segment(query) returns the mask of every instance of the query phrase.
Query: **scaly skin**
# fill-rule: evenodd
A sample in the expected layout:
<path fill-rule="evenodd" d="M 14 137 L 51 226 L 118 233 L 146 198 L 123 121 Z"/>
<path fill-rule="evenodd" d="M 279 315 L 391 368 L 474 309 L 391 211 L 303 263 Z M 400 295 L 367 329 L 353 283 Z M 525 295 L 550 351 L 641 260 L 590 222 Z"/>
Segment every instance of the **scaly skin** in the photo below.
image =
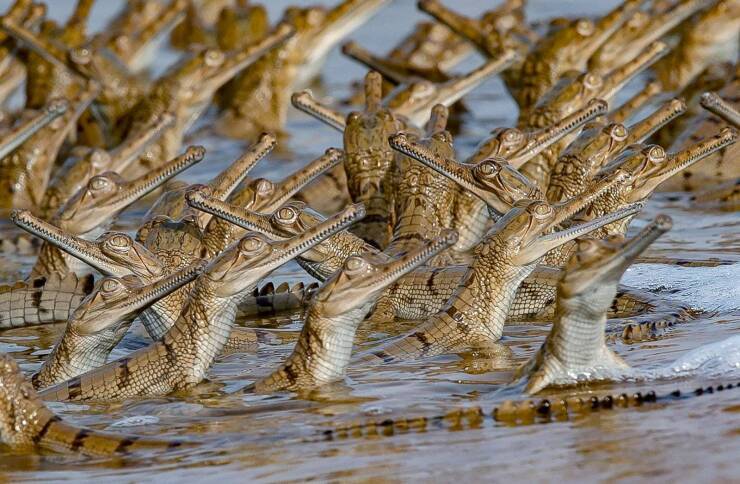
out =
<path fill-rule="evenodd" d="M 698 388 L 692 392 L 684 393 L 678 389 L 666 394 L 658 396 L 654 391 L 648 391 L 643 395 L 640 391 L 630 395 L 625 393 L 601 396 L 567 396 L 555 399 L 529 400 L 520 401 L 506 400 L 487 413 L 479 407 L 468 407 L 451 410 L 443 415 L 412 417 L 386 418 L 381 421 L 368 421 L 323 431 L 322 435 L 325 440 L 368 437 L 391 436 L 416 431 L 425 433 L 433 429 L 446 428 L 456 432 L 465 429 L 480 429 L 485 421 L 486 415 L 490 415 L 496 424 L 509 427 L 535 424 L 568 421 L 584 415 L 623 408 L 640 408 L 644 410 L 653 404 L 661 404 L 738 388 L 740 384 L 730 383 Z"/>
<path fill-rule="evenodd" d="M 0 22 L 0 27 L 14 37 L 48 65 L 45 69 L 44 75 L 54 75 L 66 83 L 67 91 L 74 85 L 69 83 L 75 78 L 96 81 L 100 86 L 100 93 L 95 102 L 95 111 L 87 111 L 79 120 L 80 143 L 105 147 L 110 144 L 112 135 L 111 130 L 125 113 L 129 111 L 146 93 L 147 85 L 143 76 L 133 74 L 114 57 L 91 46 L 87 43 L 78 47 L 61 46 L 50 39 L 37 34 L 12 20 L 4 19 Z"/>
<path fill-rule="evenodd" d="M 172 116 L 166 114 L 148 125 L 141 133 L 135 133 L 114 149 L 109 151 L 98 149 L 86 150 L 81 156 L 69 158 L 53 175 L 45 192 L 41 205 L 41 212 L 46 218 L 50 218 L 70 199 L 93 177 L 109 171 L 121 172 L 140 157 L 150 144 L 155 142 L 173 120 Z"/>
<path fill-rule="evenodd" d="M 132 275 L 149 284 L 155 283 L 168 275 L 176 274 L 193 267 L 182 263 L 173 269 L 164 265 L 155 254 L 126 234 L 115 232 L 106 232 L 92 242 L 77 236 L 26 213 L 15 213 L 14 217 L 15 221 L 69 255 L 87 264 L 106 276 L 124 277 Z M 269 284 L 260 288 L 256 288 L 250 297 L 245 297 L 241 307 L 242 314 L 249 315 L 283 311 L 302 307 L 302 302 L 310 295 L 312 288 L 300 284 L 292 287 L 280 286 L 277 291 Z M 189 291 L 185 290 L 177 296 L 167 295 L 155 302 L 139 316 L 153 339 L 158 339 L 173 325 L 185 304 Z M 230 348 L 242 349 L 258 344 L 260 334 L 256 331 L 246 328 L 236 328 L 228 344 Z M 178 230 L 173 236 L 185 241 L 187 230 Z M 99 352 L 109 353 L 118 341 L 114 341 L 109 348 L 98 348 Z M 185 260 L 197 265 L 201 259 L 193 257 Z M 94 341 L 94 335 L 89 335 L 90 341 Z M 51 292 L 47 289 L 45 297 Z"/>
<path fill-rule="evenodd" d="M 148 95 L 140 100 L 120 121 L 117 126 L 117 138 L 123 139 L 132 133 L 139 130 L 156 118 L 166 113 L 172 114 L 175 118 L 174 122 L 151 149 L 151 158 L 144 158 L 124 172 L 124 176 L 130 177 L 165 159 L 173 157 L 180 148 L 185 131 L 189 128 L 208 106 L 215 91 L 239 72 L 253 63 L 264 54 L 290 38 L 293 33 L 291 29 L 285 26 L 279 26 L 269 35 L 259 42 L 240 50 L 225 53 L 215 49 L 207 49 L 178 63 L 154 83 Z"/>
<path fill-rule="evenodd" d="M 219 131 L 229 136 L 241 138 L 249 138 L 262 131 L 281 133 L 286 121 L 290 93 L 305 87 L 316 75 L 331 47 L 374 14 L 388 0 L 345 0 L 330 9 L 317 7 L 300 8 L 294 7 L 287 8 L 280 23 L 286 29 L 289 25 L 297 33 L 281 46 L 263 57 L 235 80 L 230 93 L 223 93 L 221 100 L 228 103 L 221 106 L 224 111 L 219 122 Z"/>
<path fill-rule="evenodd" d="M 474 153 L 466 159 L 466 163 L 475 164 L 492 157 L 503 158 L 515 167 L 519 167 L 567 135 L 579 129 L 586 123 L 601 115 L 605 114 L 608 108 L 608 104 L 602 100 L 595 99 L 590 101 L 582 108 L 566 116 L 552 125 L 542 129 L 523 131 L 516 128 L 498 128 L 493 130 L 490 137 L 479 143 Z"/>
<path fill-rule="evenodd" d="M 5 209 L 18 208 L 39 209 L 57 155 L 66 137 L 73 129 L 78 118 L 96 96 L 98 92 L 97 86 L 88 84 L 87 88 L 70 101 L 66 111 L 34 134 L 12 152 L 0 160 L 0 207 Z"/>
<path fill-rule="evenodd" d="M 678 25 L 698 11 L 712 4 L 714 0 L 681 0 L 668 8 L 663 8 L 656 11 L 654 4 L 651 10 L 634 12 L 630 18 L 601 45 L 588 61 L 588 69 L 598 72 L 606 72 L 627 62 L 636 56 L 651 43 L 662 38 Z"/>
<path fill-rule="evenodd" d="M 27 74 L 25 88 L 26 107 L 32 109 L 40 109 L 54 99 L 68 99 L 78 96 L 84 87 L 69 69 L 61 68 L 48 62 L 44 57 L 32 50 L 27 54 L 26 65 Z M 60 28 L 52 21 L 48 20 L 43 21 L 38 35 L 59 45 L 56 49 L 70 49 L 78 47 L 86 40 L 85 26 L 93 4 L 95 0 L 78 0 L 75 8 L 64 27 Z M 3 20 L 12 22 L 12 18 Z"/>
<path fill-rule="evenodd" d="M 670 53 L 653 67 L 657 79 L 665 91 L 680 91 L 702 72 L 709 64 L 726 61 L 731 62 L 736 62 L 738 57 L 738 44 L 740 40 L 740 0 L 720 0 L 710 8 L 700 14 L 697 19 L 685 22 L 683 26 L 683 31 L 678 43 Z"/>
<path fill-rule="evenodd" d="M 19 281 L 12 285 L 0 285 L 0 329 L 38 325 L 67 321 L 74 310 L 87 295 L 93 290 L 93 279 L 92 275 L 80 277 L 73 273 L 69 273 L 62 277 L 58 274 L 53 274 L 47 278 L 43 277 L 23 282 Z"/>
<path fill-rule="evenodd" d="M 459 239 L 453 247 L 432 259 L 429 263 L 436 266 L 442 266 L 465 259 L 465 252 L 478 242 L 485 232 L 485 205 L 475 196 L 465 191 L 453 181 L 407 156 L 402 156 L 397 159 L 394 176 L 396 181 L 395 202 L 396 221 L 391 240 L 384 252 L 394 257 L 419 246 L 425 242 L 439 236 L 444 229 L 450 229 L 459 233 Z M 455 157 L 451 135 L 445 129 L 447 121 L 447 109 L 441 105 L 437 105 L 428 126 L 426 137 L 417 141 L 436 155 L 447 158 Z M 389 142 L 393 149 L 408 140 L 408 134 L 401 133 L 390 137 Z"/>
<path fill-rule="evenodd" d="M 354 233 L 381 250 L 385 248 L 390 241 L 393 227 L 395 223 L 393 173 L 395 154 L 388 144 L 388 137 L 401 130 L 401 125 L 390 111 L 381 107 L 382 91 L 382 78 L 377 72 L 369 72 L 365 78 L 365 110 L 361 112 L 353 112 L 348 115 L 344 132 L 344 144 L 345 156 L 344 169 L 347 179 L 347 188 L 353 202 L 365 204 L 367 216 L 353 229 Z"/>
<path fill-rule="evenodd" d="M 653 81 L 648 83 L 620 106 L 612 110 L 609 114 L 609 118 L 612 122 L 625 124 L 634 113 L 653 100 L 656 96 L 662 92 L 660 83 Z"/>
<path fill-rule="evenodd" d="M 524 17 L 524 0 L 509 0 L 505 2 L 498 8 L 484 12 L 479 19 L 469 18 L 452 11 L 436 0 L 422 0 L 418 2 L 419 9 L 429 14 L 454 32 L 474 45 L 483 55 L 494 58 L 499 57 L 503 51 L 510 50 L 518 54 L 517 58 L 510 68 L 501 74 L 511 95 L 519 102 L 519 93 L 518 86 L 521 67 L 528 53 L 537 39 L 537 34 L 528 27 Z"/>
<path fill-rule="evenodd" d="M 597 172 L 614 156 L 630 145 L 641 142 L 670 121 L 684 112 L 686 107 L 683 101 L 675 99 L 664 104 L 649 116 L 627 128 L 620 124 L 611 124 L 595 123 L 583 132 L 564 152 L 553 166 L 547 191 L 547 200 L 552 203 L 560 202 L 577 195 L 585 184 L 589 183 Z"/>
<path fill-rule="evenodd" d="M 734 144 L 712 155 L 702 162 L 687 169 L 679 176 L 673 178 L 660 186 L 660 191 L 691 191 L 704 189 L 711 185 L 726 184 L 725 186 L 731 186 L 733 181 L 740 178 L 740 168 L 737 162 L 740 152 L 740 145 Z M 672 145 L 673 150 L 682 150 L 700 141 L 715 132 L 727 123 L 734 124 L 725 115 L 720 117 L 704 110 L 688 123 Z M 740 86 L 740 78 L 737 71 L 732 81 L 718 93 L 728 102 L 736 105 L 740 100 L 737 93 Z"/>
<path fill-rule="evenodd" d="M 335 148 L 330 148 L 320 157 L 307 164 L 306 166 L 277 183 L 262 178 L 253 180 L 229 198 L 229 203 L 262 213 L 271 213 L 291 198 L 300 190 L 323 173 L 342 162 L 344 155 L 342 151 Z M 208 255 L 217 254 L 235 240 L 244 235 L 244 231 L 222 220 L 213 218 L 206 228 L 203 242 Z"/>
<path fill-rule="evenodd" d="M 656 239 L 671 228 L 672 223 L 670 217 L 659 215 L 655 220 L 629 241 L 619 235 L 605 240 L 583 239 L 565 267 L 564 274 L 558 285 L 556 314 L 551 331 L 536 355 L 518 371 L 518 376 L 527 380 L 525 391 L 529 394 L 535 394 L 552 385 L 563 385 L 606 378 L 609 374 L 613 377 L 623 373 L 628 365 L 610 349 L 606 345 L 605 334 L 607 313 L 617 292 L 619 279 L 640 254 Z"/>
<path fill-rule="evenodd" d="M 632 207 L 588 224 L 575 226 L 567 230 L 546 235 L 542 235 L 583 206 L 580 201 L 555 209 L 545 202 L 524 199 L 517 202 L 511 210 L 495 224 L 486 236 L 474 249 L 475 258 L 450 299 L 440 311 L 409 333 L 368 353 L 362 360 L 374 363 L 433 356 L 463 348 L 494 342 L 500 339 L 509 309 L 520 284 L 534 269 L 539 259 L 551 249 L 613 221 L 635 213 L 640 207 Z"/>
<path fill-rule="evenodd" d="M 434 82 L 445 82 L 451 77 L 444 71 L 453 67 L 471 52 L 470 46 L 447 28 L 440 24 L 428 22 L 419 22 L 412 31 L 384 56 L 377 56 L 366 50 L 354 41 L 347 42 L 342 47 L 343 54 L 381 74 L 384 79 L 382 90 L 383 97 L 389 94 L 396 85 L 407 84 L 423 79 Z M 358 93 L 357 97 L 363 97 Z"/>
<path fill-rule="evenodd" d="M 565 116 L 580 108 L 592 98 L 598 98 L 610 102 L 617 92 L 630 80 L 668 52 L 666 44 L 656 41 L 631 61 L 610 72 L 606 77 L 592 72 L 588 72 L 574 79 L 564 78 L 544 96 L 528 112 L 520 111 L 519 128 L 530 129 L 548 126 Z M 549 176 L 553 165 L 564 148 L 574 140 L 575 133 L 565 137 L 526 163 L 521 168 L 521 172 L 545 191 L 549 183 Z"/>
<path fill-rule="evenodd" d="M 93 291 L 76 309 L 67 323 L 64 334 L 56 344 L 40 369 L 33 376 L 31 380 L 34 387 L 38 389 L 57 384 L 104 365 L 110 353 L 120 341 L 138 314 L 157 300 L 196 278 L 203 270 L 205 263 L 200 263 L 147 285 L 133 275 L 120 278 L 107 276 L 97 282 Z"/>
<path fill-rule="evenodd" d="M 452 294 L 467 271 L 467 266 L 456 265 L 439 268 L 433 267 L 420 267 L 388 286 L 378 300 L 369 319 L 375 322 L 389 322 L 395 319 L 410 320 L 426 319 L 439 311 Z M 299 234 L 324 219 L 297 201 L 286 204 L 269 217 L 203 196 L 190 198 L 189 202 L 196 208 L 206 211 L 248 230 L 254 230 L 277 241 Z M 559 269 L 539 265 L 520 285 L 507 317 L 508 321 L 552 320 L 557 283 L 561 273 Z M 341 232 L 323 242 L 296 259 L 299 264 L 312 276 L 323 282 L 340 270 L 349 257 L 370 254 L 376 259 L 391 259 L 348 232 Z M 659 312 L 658 317 L 675 310 L 674 306 L 666 308 L 662 301 L 656 301 L 626 288 L 621 291 L 613 306 L 613 311 L 622 318 L 640 312 Z M 650 315 L 647 321 L 630 324 L 623 329 L 621 337 L 626 340 L 634 339 L 655 332 L 649 328 L 656 318 Z"/>
<path fill-rule="evenodd" d="M 133 436 L 115 434 L 77 427 L 66 423 L 47 408 L 30 383 L 25 380 L 17 364 L 10 355 L 4 354 L 0 356 L 0 423 L 0 443 L 11 446 L 13 449 L 34 451 L 37 447 L 59 452 L 77 452 L 93 456 L 125 455 L 129 453 L 160 449 L 165 450 L 181 447 L 182 443 L 145 439 Z"/>
<path fill-rule="evenodd" d="M 113 52 L 124 64 L 127 68 L 133 71 L 141 71 L 151 62 L 155 46 L 153 40 L 171 28 L 183 19 L 187 4 L 187 0 L 172 0 L 167 4 L 145 0 L 130 0 L 118 16 L 113 18 L 103 30 L 92 39 L 91 46 L 97 49 L 104 48 Z"/>
<path fill-rule="evenodd" d="M 680 152 L 668 156 L 659 145 L 634 145 L 603 169 L 601 174 L 607 174 L 612 170 L 617 168 L 631 175 L 625 183 L 619 184 L 591 203 L 578 217 L 582 220 L 588 220 L 614 211 L 628 204 L 640 203 L 647 199 L 665 180 L 695 163 L 735 142 L 737 138 L 737 131 L 732 128 L 725 128 L 714 136 L 703 140 Z M 547 255 L 543 262 L 556 267 L 562 266 L 568 259 L 574 248 L 573 244 L 567 244 L 560 249 Z M 610 235 L 624 235 L 631 220 L 627 218 L 596 231 L 592 236 L 596 238 L 604 238 Z"/>
<path fill-rule="evenodd" d="M 270 243 L 261 236 L 254 234 L 246 236 L 212 261 L 197 279 L 188 303 L 175 324 L 160 340 L 126 357 L 47 389 L 41 395 L 45 399 L 78 401 L 91 399 L 110 400 L 138 396 L 164 395 L 174 391 L 192 388 L 202 380 L 213 361 L 226 344 L 233 325 L 238 300 L 244 292 L 251 292 L 258 280 L 297 255 L 350 224 L 363 215 L 361 207 L 353 207 L 287 242 Z"/>
<path fill-rule="evenodd" d="M 498 57 L 487 62 L 465 74 L 454 77 L 443 83 L 434 83 L 424 80 L 414 82 L 395 91 L 386 99 L 385 104 L 396 116 L 410 126 L 421 127 L 429 121 L 431 110 L 435 105 L 440 104 L 449 107 L 479 85 L 486 79 L 501 72 L 510 66 L 516 60 L 516 53 L 511 50 L 506 50 Z"/>
<path fill-rule="evenodd" d="M 310 304 L 301 334 L 292 353 L 278 369 L 255 383 L 253 389 L 259 393 L 282 391 L 308 390 L 342 378 L 349 363 L 356 331 L 377 298 L 387 286 L 423 263 L 432 256 L 455 243 L 457 235 L 452 231 L 442 234 L 439 238 L 397 259 L 389 261 L 382 256 L 379 260 L 369 255 L 351 257 L 346 260 L 342 269 L 322 285 Z"/>
<path fill-rule="evenodd" d="M 570 71 L 585 71 L 588 59 L 613 33 L 619 29 L 642 4 L 644 0 L 627 0 L 595 22 L 585 19 L 578 19 L 567 22 L 561 22 L 560 26 L 551 24 L 550 32 L 541 38 L 532 48 L 523 63 L 518 78 L 520 86 L 516 89 L 520 112 L 526 113 L 551 89 L 555 86 L 564 74 Z"/>
<path fill-rule="evenodd" d="M 68 105 L 67 101 L 62 100 L 52 103 L 39 112 L 27 111 L 22 114 L 23 120 L 17 125 L 1 133 L 3 138 L 0 142 L 0 158 L 4 158 L 28 140 L 32 136 L 52 122 L 67 111 Z"/>
<path fill-rule="evenodd" d="M 184 154 L 170 161 L 159 168 L 133 181 L 126 182 L 114 172 L 108 172 L 92 177 L 87 184 L 60 208 L 51 220 L 54 225 L 79 235 L 83 235 L 91 232 L 109 221 L 125 208 L 181 172 L 202 160 L 205 152 L 202 147 L 190 147 Z M 45 276 L 55 272 L 64 274 L 71 269 L 66 258 L 58 248 L 45 243 L 39 252 L 37 260 L 31 272 L 31 277 Z"/>

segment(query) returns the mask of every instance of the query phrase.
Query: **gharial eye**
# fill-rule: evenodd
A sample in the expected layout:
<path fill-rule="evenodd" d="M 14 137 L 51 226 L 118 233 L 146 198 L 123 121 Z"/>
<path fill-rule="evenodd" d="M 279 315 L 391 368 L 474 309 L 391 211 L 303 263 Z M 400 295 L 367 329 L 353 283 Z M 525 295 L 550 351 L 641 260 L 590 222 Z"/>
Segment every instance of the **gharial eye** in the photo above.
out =
<path fill-rule="evenodd" d="M 82 65 L 89 63 L 91 59 L 91 51 L 86 48 L 79 48 L 72 50 L 70 54 L 70 58 L 74 63 Z"/>
<path fill-rule="evenodd" d="M 503 134 L 503 140 L 507 143 L 515 143 L 523 138 L 523 134 L 520 130 L 516 129 L 507 129 Z"/>
<path fill-rule="evenodd" d="M 116 293 L 122 289 L 122 285 L 120 281 L 114 278 L 107 278 L 102 281 L 101 287 L 101 291 L 109 294 Z"/>
<path fill-rule="evenodd" d="M 285 224 L 292 224 L 298 218 L 299 214 L 298 210 L 293 207 L 281 207 L 275 214 L 276 218 L 280 223 Z"/>
<path fill-rule="evenodd" d="M 107 189 L 111 186 L 112 183 L 111 180 L 104 176 L 97 176 L 92 178 L 91 178 L 88 184 L 88 188 L 93 191 L 99 191 Z"/>
<path fill-rule="evenodd" d="M 105 247 L 114 250 L 118 252 L 125 252 L 133 246 L 133 239 L 129 236 L 125 234 L 110 234 L 105 241 Z"/>
<path fill-rule="evenodd" d="M 274 184 L 270 181 L 265 179 L 259 179 L 256 183 L 255 189 L 257 193 L 262 194 L 268 193 L 272 192 L 274 188 Z"/>
<path fill-rule="evenodd" d="M 254 253 L 259 251 L 266 245 L 264 240 L 261 239 L 261 238 L 254 236 L 244 238 L 240 243 L 239 246 L 240 251 L 247 254 Z"/>
<path fill-rule="evenodd" d="M 576 26 L 576 31 L 579 35 L 584 36 L 589 36 L 593 34 L 595 29 L 594 23 L 587 19 L 578 19 Z"/>
<path fill-rule="evenodd" d="M 655 164 L 660 164 L 665 160 L 667 156 L 665 151 L 662 147 L 657 145 L 654 145 L 649 147 L 646 151 L 646 155 L 650 163 Z"/>
<path fill-rule="evenodd" d="M 356 274 L 364 270 L 367 266 L 367 262 L 361 257 L 354 256 L 347 259 L 345 263 L 345 271 L 350 274 Z"/>
<path fill-rule="evenodd" d="M 501 168 L 499 164 L 492 160 L 488 160 L 490 161 L 485 161 L 478 165 L 478 171 L 485 176 L 489 176 L 497 174 Z"/>
<path fill-rule="evenodd" d="M 223 52 L 219 50 L 211 49 L 206 52 L 204 58 L 205 64 L 209 67 L 215 67 L 219 66 L 224 62 L 225 56 Z"/>
<path fill-rule="evenodd" d="M 545 219 L 549 217 L 553 214 L 553 207 L 546 203 L 536 203 L 531 207 L 530 211 L 535 217 L 537 219 L 541 220 Z"/>

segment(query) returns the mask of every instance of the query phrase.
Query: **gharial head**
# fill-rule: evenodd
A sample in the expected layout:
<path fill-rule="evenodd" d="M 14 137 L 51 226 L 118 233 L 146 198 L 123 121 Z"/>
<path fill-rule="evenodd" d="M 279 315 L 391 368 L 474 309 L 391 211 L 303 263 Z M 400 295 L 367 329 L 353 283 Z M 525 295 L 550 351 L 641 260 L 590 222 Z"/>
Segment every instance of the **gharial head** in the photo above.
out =
<path fill-rule="evenodd" d="M 167 73 L 163 76 L 157 88 L 164 91 L 163 94 L 174 97 L 184 105 L 195 107 L 208 102 L 215 92 L 239 72 L 254 62 L 265 53 L 290 38 L 294 33 L 294 29 L 282 23 L 271 33 L 256 43 L 248 46 L 244 49 L 231 52 L 227 52 L 211 48 L 202 50 L 191 57 L 176 65 Z"/>
<path fill-rule="evenodd" d="M 161 185 L 169 179 L 203 159 L 205 152 L 204 147 L 188 147 L 184 154 L 177 157 L 151 172 L 131 181 L 125 181 L 121 176 L 114 172 L 108 172 L 92 177 L 84 187 L 62 206 L 54 217 L 54 222 L 62 228 L 81 234 L 87 233 L 105 222 L 132 203 Z"/>
<path fill-rule="evenodd" d="M 117 232 L 106 232 L 93 241 L 88 240 L 69 232 L 33 215 L 28 210 L 16 210 L 11 213 L 11 220 L 21 228 L 51 244 L 68 254 L 91 266 L 103 274 L 121 277 L 132 274 L 150 280 L 161 277 L 163 273 L 163 266 L 159 259 L 151 252 L 126 234 Z"/>
<path fill-rule="evenodd" d="M 134 275 L 129 275 L 122 277 L 106 276 L 96 283 L 92 293 L 80 303 L 70 319 L 67 330 L 72 332 L 76 337 L 91 338 L 100 343 L 108 341 L 115 345 L 123 336 L 135 317 L 150 305 L 192 281 L 202 273 L 206 265 L 204 261 L 198 262 L 147 285 Z"/>
<path fill-rule="evenodd" d="M 456 182 L 464 188 L 474 194 L 483 201 L 494 211 L 500 213 L 506 212 L 516 200 L 523 198 L 542 199 L 543 195 L 539 188 L 501 158 L 492 158 L 486 159 L 475 165 L 462 164 L 452 159 L 442 157 L 422 144 L 412 141 L 404 132 L 393 136 L 389 140 L 391 147 L 404 154 L 415 159 L 432 169 Z"/>
<path fill-rule="evenodd" d="M 614 235 L 602 240 L 587 238 L 579 239 L 576 250 L 566 264 L 564 274 L 559 284 L 559 292 L 564 297 L 572 297 L 588 291 L 594 291 L 601 285 L 609 284 L 615 286 L 624 272 L 645 249 L 660 236 L 672 228 L 672 221 L 670 217 L 661 214 L 657 217 L 632 238 L 628 239 L 621 235 Z"/>
<path fill-rule="evenodd" d="M 432 257 L 455 244 L 458 238 L 457 232 L 450 230 L 445 230 L 438 237 L 415 249 L 391 261 L 384 257 L 369 253 L 350 256 L 344 263 L 342 268 L 332 277 L 326 281 L 316 294 L 313 304 L 321 308 L 321 313 L 330 317 L 339 315 L 361 306 L 376 296 L 388 286 Z"/>
<path fill-rule="evenodd" d="M 636 214 L 641 208 L 641 204 L 634 204 L 590 221 L 557 231 L 548 233 L 589 203 L 588 197 L 582 197 L 564 204 L 552 205 L 540 200 L 523 199 L 516 202 L 511 210 L 498 220 L 475 250 L 476 257 L 490 257 L 494 250 L 496 261 L 507 260 L 512 264 L 521 266 L 533 263 L 549 251 L 574 239 L 622 218 Z M 609 186 L 622 181 L 622 176 L 610 182 Z M 605 185 L 600 190 L 606 190 Z"/>
<path fill-rule="evenodd" d="M 635 145 L 603 169 L 599 175 L 608 174 L 615 169 L 619 169 L 631 175 L 631 181 L 622 188 L 623 202 L 632 203 L 645 200 L 662 182 L 715 152 L 732 144 L 737 140 L 737 130 L 731 127 L 725 127 L 716 135 L 702 140 L 695 144 L 677 153 L 668 155 L 663 148 L 657 145 L 649 145 L 645 146 Z"/>
<path fill-rule="evenodd" d="M 255 233 L 250 233 L 232 245 L 211 261 L 202 277 L 211 283 L 212 289 L 219 297 L 228 297 L 238 294 L 278 267 L 315 246 L 365 216 L 364 207 L 360 204 L 350 206 L 343 211 L 324 221 L 315 225 L 299 235 L 283 241 L 270 241 L 268 237 Z"/>

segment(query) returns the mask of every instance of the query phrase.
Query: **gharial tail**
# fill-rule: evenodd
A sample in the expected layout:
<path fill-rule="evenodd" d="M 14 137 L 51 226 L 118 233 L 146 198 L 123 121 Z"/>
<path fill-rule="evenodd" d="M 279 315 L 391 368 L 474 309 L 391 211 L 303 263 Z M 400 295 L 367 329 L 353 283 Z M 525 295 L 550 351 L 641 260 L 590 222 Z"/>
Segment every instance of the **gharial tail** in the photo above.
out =
<path fill-rule="evenodd" d="M 654 391 L 642 393 L 595 396 L 584 398 L 575 396 L 552 400 L 547 399 L 535 400 L 508 400 L 495 407 L 488 414 L 480 407 L 468 407 L 454 409 L 444 414 L 430 417 L 422 416 L 407 418 L 372 420 L 321 431 L 324 440 L 371 437 L 386 437 L 409 432 L 427 432 L 434 429 L 460 430 L 482 428 L 490 419 L 496 424 L 505 426 L 526 425 L 564 421 L 586 414 L 630 408 L 651 406 L 657 403 L 667 403 L 733 389 L 740 389 L 740 382 L 698 388 L 691 392 L 683 392 L 677 389 L 669 393 L 659 395 Z"/>
<path fill-rule="evenodd" d="M 80 277 L 73 273 L 69 273 L 62 277 L 55 273 L 48 277 L 42 277 L 9 285 L 0 285 L 0 329 L 21 327 L 67 321 L 73 312 L 84 298 L 91 293 L 93 286 L 93 275 Z"/>
<path fill-rule="evenodd" d="M 0 362 L 0 442 L 15 448 L 31 448 L 40 447 L 54 451 L 65 452 L 77 452 L 88 455 L 99 456 L 121 455 L 139 451 L 160 449 L 165 450 L 173 449 L 183 446 L 182 442 L 172 441 L 151 440 L 133 436 L 115 434 L 76 427 L 67 423 L 48 409 L 30 383 L 25 379 L 13 358 L 6 354 L 1 354 Z"/>

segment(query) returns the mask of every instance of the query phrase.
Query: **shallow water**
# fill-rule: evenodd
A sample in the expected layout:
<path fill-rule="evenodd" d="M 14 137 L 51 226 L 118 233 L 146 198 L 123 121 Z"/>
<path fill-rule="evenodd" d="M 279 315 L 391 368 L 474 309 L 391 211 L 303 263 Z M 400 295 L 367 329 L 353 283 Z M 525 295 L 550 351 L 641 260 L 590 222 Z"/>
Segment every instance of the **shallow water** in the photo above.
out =
<path fill-rule="evenodd" d="M 501 348 L 490 354 L 463 354 L 377 368 L 351 367 L 346 381 L 307 395 L 252 396 L 239 394 L 239 389 L 275 368 L 289 354 L 300 328 L 300 320 L 288 318 L 280 321 L 251 321 L 246 324 L 279 328 L 276 344 L 263 344 L 254 352 L 220 357 L 209 374 L 210 381 L 188 394 L 110 404 L 53 404 L 51 408 L 69 421 L 99 429 L 186 440 L 195 444 L 175 453 L 120 460 L 91 460 L 75 456 L 15 454 L 0 446 L 0 480 L 83 479 L 213 481 L 237 477 L 270 481 L 317 480 L 421 479 L 447 481 L 463 476 L 471 480 L 675 480 L 736 481 L 740 443 L 740 408 L 736 391 L 639 408 L 597 413 L 563 422 L 517 427 L 497 425 L 488 417 L 481 428 L 456 431 L 444 429 L 384 437 L 323 441 L 321 431 L 349 422 L 403 416 L 433 416 L 460 405 L 480 405 L 487 411 L 496 403 L 495 390 L 510 380 L 513 370 L 535 352 L 548 330 L 547 324 L 507 326 Z M 637 230 L 657 213 L 667 213 L 674 218 L 674 229 L 656 242 L 646 255 L 653 263 L 635 265 L 624 275 L 624 284 L 687 303 L 704 312 L 698 318 L 667 330 L 661 339 L 633 344 L 617 343 L 611 346 L 631 365 L 660 374 L 676 360 L 700 367 L 682 380 L 601 385 L 579 390 L 582 394 L 654 389 L 660 394 L 720 382 L 740 382 L 737 340 L 740 330 L 740 221 L 736 214 L 691 209 L 683 196 L 655 196 L 631 229 Z M 294 112 L 289 125 L 288 154 L 278 155 L 261 164 L 257 174 L 277 178 L 333 146 L 341 146 L 341 136 L 309 118 Z M 499 80 L 491 80 L 465 98 L 471 110 L 455 143 L 461 153 L 467 153 L 490 128 L 513 123 L 516 113 Z M 422 16 L 414 11 L 414 2 L 397 0 L 351 37 L 381 53 Z M 61 326 L 10 330 L 0 334 L 0 352 L 12 352 L 26 371 L 35 369 L 62 330 Z M 530 17 L 537 20 L 556 15 L 588 15 L 606 11 L 614 2 L 531 0 Z M 185 176 L 203 182 L 237 156 L 240 145 L 225 140 L 197 138 L 210 150 L 206 160 Z M 340 99 L 346 94 L 348 81 L 359 78 L 364 71 L 333 51 L 324 70 L 325 91 Z M 360 344 L 367 344 L 410 327 L 411 323 L 391 328 L 361 328 Z M 662 256 L 719 262 L 716 266 L 684 267 L 655 263 Z M 91 29 L 99 28 L 118 3 L 107 0 L 97 5 Z M 120 226 L 131 229 L 145 208 L 136 206 L 125 214 Z M 50 1 L 53 18 L 64 18 L 72 1 Z M 117 357 L 143 343 L 140 337 L 129 337 L 113 355 Z M 474 0 L 454 2 L 460 10 L 473 14 L 483 8 Z M 296 265 L 281 269 L 280 280 L 303 277 Z M 28 269 L 30 260 L 21 258 L 12 262 L 20 273 Z M 274 19 L 286 1 L 269 2 Z M 693 352 L 700 346 L 721 341 L 698 354 Z M 476 65 L 474 57 L 460 68 Z"/>

